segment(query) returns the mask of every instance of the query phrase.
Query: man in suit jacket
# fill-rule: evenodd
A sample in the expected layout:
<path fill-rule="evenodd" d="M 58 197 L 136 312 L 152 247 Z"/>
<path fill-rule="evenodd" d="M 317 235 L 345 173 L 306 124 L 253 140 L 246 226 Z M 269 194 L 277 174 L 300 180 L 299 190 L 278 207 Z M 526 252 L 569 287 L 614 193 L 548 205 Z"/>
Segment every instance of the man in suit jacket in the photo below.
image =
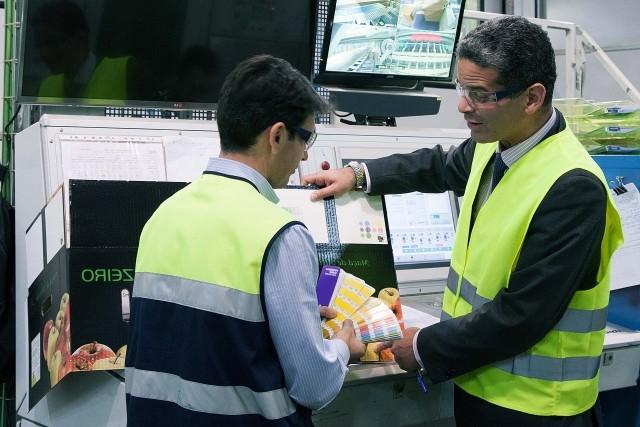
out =
<path fill-rule="evenodd" d="M 353 162 L 346 168 L 309 175 L 302 182 L 324 186 L 311 197 L 318 199 L 356 189 L 376 194 L 453 191 L 463 198 L 449 276 L 444 292 L 442 322 L 422 329 L 408 328 L 403 339 L 389 344 L 400 367 L 408 371 L 423 370 L 426 380 L 436 383 L 451 379 L 455 382 L 455 417 L 458 426 L 591 426 L 600 424 L 601 415 L 598 403 L 598 369 L 603 344 L 609 288 L 609 262 L 612 254 L 622 241 L 619 217 L 606 190 L 605 177 L 568 128 L 561 114 L 550 105 L 556 76 L 554 52 L 546 31 L 521 17 L 505 17 L 483 23 L 467 35 L 458 46 L 457 88 L 460 98 L 458 109 L 464 116 L 472 137 L 446 152 L 439 146 L 361 163 Z"/>

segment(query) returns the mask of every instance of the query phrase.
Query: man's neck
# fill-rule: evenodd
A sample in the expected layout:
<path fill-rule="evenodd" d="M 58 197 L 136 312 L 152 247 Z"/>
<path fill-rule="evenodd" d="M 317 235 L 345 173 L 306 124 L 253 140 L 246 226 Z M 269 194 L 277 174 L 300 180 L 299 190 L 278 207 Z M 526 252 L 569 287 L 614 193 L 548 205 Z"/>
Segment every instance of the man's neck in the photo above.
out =
<path fill-rule="evenodd" d="M 515 142 L 511 141 L 508 142 L 504 141 L 500 141 L 500 146 L 502 150 L 505 150 L 512 147 L 517 145 L 529 139 L 533 135 L 541 129 L 551 117 L 553 112 L 553 106 L 546 111 L 536 116 L 529 126 L 525 127 L 529 130 L 525 134 L 526 136 L 517 139 Z"/>
<path fill-rule="evenodd" d="M 239 152 L 221 151 L 219 157 L 225 159 L 233 160 L 244 164 L 259 172 L 261 175 L 265 176 L 266 169 L 266 165 L 263 158 L 244 152 Z"/>

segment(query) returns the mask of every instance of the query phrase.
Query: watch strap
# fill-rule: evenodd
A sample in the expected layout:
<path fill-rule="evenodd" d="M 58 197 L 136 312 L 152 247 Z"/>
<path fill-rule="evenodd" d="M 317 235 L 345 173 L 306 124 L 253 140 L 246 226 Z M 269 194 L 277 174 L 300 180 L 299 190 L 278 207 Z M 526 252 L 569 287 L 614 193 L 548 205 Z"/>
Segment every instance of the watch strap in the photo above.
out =
<path fill-rule="evenodd" d="M 355 176 L 356 181 L 355 182 L 355 190 L 363 190 L 366 186 L 366 179 L 364 169 L 361 163 L 354 161 L 349 162 L 347 166 L 351 168 Z"/>

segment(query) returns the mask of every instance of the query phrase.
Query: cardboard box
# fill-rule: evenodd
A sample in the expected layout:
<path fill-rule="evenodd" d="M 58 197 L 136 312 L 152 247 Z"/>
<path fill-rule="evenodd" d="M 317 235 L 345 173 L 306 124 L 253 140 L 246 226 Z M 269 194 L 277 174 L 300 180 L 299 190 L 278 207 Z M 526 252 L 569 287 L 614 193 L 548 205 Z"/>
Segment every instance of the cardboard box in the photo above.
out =
<path fill-rule="evenodd" d="M 148 218 L 164 200 L 186 185 L 185 183 L 160 182 L 90 181 L 70 180 L 67 204 L 52 200 L 42 210 L 30 228 L 36 241 L 41 231 L 42 243 L 42 258 L 46 263 L 30 285 L 28 297 L 28 323 L 30 346 L 30 382 L 29 405 L 30 409 L 54 386 L 68 374 L 96 370 L 123 369 L 128 335 L 129 302 L 133 284 L 136 252 L 140 233 Z M 56 245 L 63 235 L 64 243 L 54 255 L 48 254 Z M 63 216 L 63 205 L 68 206 Z M 52 219 L 63 217 L 63 222 Z"/>

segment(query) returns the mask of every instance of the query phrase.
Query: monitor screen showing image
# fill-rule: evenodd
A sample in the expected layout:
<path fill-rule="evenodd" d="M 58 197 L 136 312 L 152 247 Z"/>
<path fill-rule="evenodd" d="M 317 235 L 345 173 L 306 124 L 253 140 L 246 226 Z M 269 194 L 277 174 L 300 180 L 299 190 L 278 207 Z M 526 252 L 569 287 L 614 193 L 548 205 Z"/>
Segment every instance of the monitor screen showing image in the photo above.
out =
<path fill-rule="evenodd" d="M 406 194 L 390 195 L 385 196 L 390 236 L 396 269 L 413 268 L 420 266 L 449 266 L 455 234 L 456 217 L 455 198 L 451 199 L 449 192 L 428 194 L 415 192 Z"/>
<path fill-rule="evenodd" d="M 268 1 L 234 0 L 24 0 L 21 39 L 18 97 L 21 102 L 43 104 L 118 106 L 145 106 L 155 108 L 169 108 L 214 109 L 223 80 L 240 61 L 258 54 L 269 54 L 285 59 L 306 76 L 311 77 L 316 27 L 317 0 L 272 0 Z"/>
<path fill-rule="evenodd" d="M 340 77 L 347 78 L 351 74 L 374 77 L 383 77 L 391 80 L 410 79 L 422 81 L 426 86 L 429 81 L 436 82 L 451 81 L 455 47 L 459 36 L 464 0 L 379 0 L 373 1 L 335 0 L 329 12 L 329 22 L 325 35 L 319 82 L 340 83 Z"/>

